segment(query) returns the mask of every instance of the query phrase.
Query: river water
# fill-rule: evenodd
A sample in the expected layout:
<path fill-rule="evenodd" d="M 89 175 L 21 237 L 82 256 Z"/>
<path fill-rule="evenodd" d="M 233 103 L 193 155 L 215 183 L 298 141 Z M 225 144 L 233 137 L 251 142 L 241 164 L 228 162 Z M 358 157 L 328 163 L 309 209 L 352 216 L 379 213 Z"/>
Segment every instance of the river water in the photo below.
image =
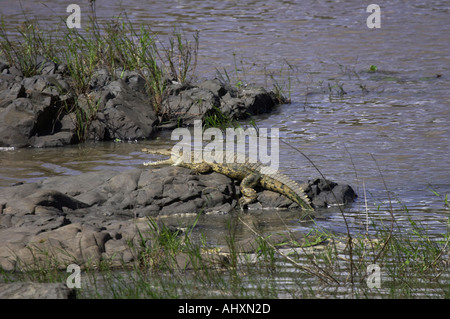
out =
<path fill-rule="evenodd" d="M 367 25 L 367 6 L 359 1 L 191 1 L 187 0 L 147 1 L 108 1 L 96 0 L 96 11 L 98 18 L 108 20 L 126 10 L 129 19 L 137 24 L 148 24 L 164 38 L 177 25 L 189 35 L 199 31 L 200 47 L 196 72 L 198 79 L 215 77 L 218 69 L 223 75 L 225 69 L 233 81 L 270 88 L 276 83 L 293 102 L 281 106 L 273 113 L 255 118 L 258 128 L 279 128 L 281 138 L 307 155 L 327 178 L 352 185 L 360 197 L 349 209 L 349 221 L 358 229 L 359 212 L 368 211 L 387 220 L 391 217 L 388 211 L 391 204 L 398 220 L 406 220 L 410 215 L 427 224 L 430 232 L 440 234 L 447 232 L 448 210 L 445 206 L 443 196 L 450 192 L 450 84 L 450 8 L 447 1 L 380 1 L 381 28 L 370 29 Z M 125 170 L 138 167 L 149 157 L 139 150 L 155 143 L 171 145 L 170 132 L 165 132 L 155 141 L 111 143 L 90 143 L 58 149 L 22 149 L 0 151 L 0 188 L 18 182 L 31 182 L 55 175 L 75 175 L 86 171 L 106 169 Z M 11 31 L 24 21 L 23 12 L 49 26 L 67 17 L 67 1 L 57 0 L 45 5 L 38 0 L 30 0 L 21 3 L 8 1 L 8 6 L 1 5 L 1 14 Z M 280 143 L 280 166 L 283 172 L 297 180 L 304 180 L 318 176 L 318 172 L 302 154 Z M 336 231 L 344 231 L 340 212 L 329 212 L 321 223 L 324 227 Z M 88 2 L 84 0 L 81 5 L 82 28 L 87 23 Z M 375 72 L 368 71 L 372 65 L 377 67 Z M 432 190 L 442 195 L 437 197 Z"/>

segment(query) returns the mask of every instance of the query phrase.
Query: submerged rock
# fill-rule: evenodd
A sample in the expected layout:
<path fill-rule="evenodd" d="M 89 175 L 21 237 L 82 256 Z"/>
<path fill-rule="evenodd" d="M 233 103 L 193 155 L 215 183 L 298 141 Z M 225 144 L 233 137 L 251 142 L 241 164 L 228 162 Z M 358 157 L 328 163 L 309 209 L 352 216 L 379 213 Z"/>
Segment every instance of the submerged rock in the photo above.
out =
<path fill-rule="evenodd" d="M 70 289 L 65 285 L 61 283 L 48 283 L 26 282 L 19 282 L 15 283 L 0 283 L 0 299 L 72 299 L 76 297 L 76 293 L 75 289 Z"/>
<path fill-rule="evenodd" d="M 198 214 L 228 214 L 238 207 L 236 200 L 240 197 L 238 183 L 223 175 L 216 173 L 196 175 L 191 170 L 180 167 L 169 166 L 156 169 L 136 169 L 123 172 L 105 171 L 85 173 L 77 176 L 57 176 L 35 183 L 18 185 L 0 189 L 0 268 L 9 270 L 26 268 L 26 265 L 51 261 L 63 269 L 72 262 L 79 265 L 92 264 L 105 259 L 119 266 L 137 259 L 130 246 L 139 247 L 142 243 L 141 235 L 148 232 L 148 216 L 162 221 L 165 217 L 186 216 Z M 356 196 L 350 186 L 317 179 L 303 185 L 317 208 L 336 203 L 351 202 Z M 249 205 L 248 209 L 253 210 L 269 208 L 286 209 L 297 209 L 298 205 L 280 194 L 257 188 L 258 198 L 256 203 Z"/>

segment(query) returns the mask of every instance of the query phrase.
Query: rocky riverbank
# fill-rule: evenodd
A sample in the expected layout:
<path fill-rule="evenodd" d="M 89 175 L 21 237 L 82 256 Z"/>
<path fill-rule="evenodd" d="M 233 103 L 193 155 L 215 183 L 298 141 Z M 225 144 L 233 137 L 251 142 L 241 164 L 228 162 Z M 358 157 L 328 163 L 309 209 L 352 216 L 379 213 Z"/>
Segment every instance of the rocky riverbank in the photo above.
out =
<path fill-rule="evenodd" d="M 74 176 L 56 176 L 34 183 L 18 184 L 0 189 L 0 271 L 23 271 L 53 267 L 65 270 L 68 264 L 93 267 L 104 261 L 114 267 L 121 267 L 139 261 L 139 252 L 151 246 L 153 238 L 149 235 L 149 218 L 172 231 L 180 231 L 180 225 L 169 221 L 176 217 L 222 214 L 236 214 L 241 190 L 237 182 L 223 175 L 216 173 L 198 175 L 185 168 L 171 166 L 158 169 L 136 169 L 123 172 L 111 171 L 97 171 Z M 147 92 L 145 78 L 137 71 L 116 70 L 113 75 L 105 69 L 97 70 L 91 77 L 87 94 L 79 94 L 73 89 L 67 66 L 43 59 L 36 59 L 36 68 L 41 73 L 28 77 L 15 67 L 0 61 L 0 147 L 14 148 L 64 146 L 86 140 L 106 141 L 110 140 L 133 141 L 155 138 L 158 130 L 170 129 L 212 116 L 233 120 L 271 111 L 284 99 L 262 88 L 237 88 L 216 79 L 192 84 L 182 84 L 170 79 L 165 79 L 165 92 L 156 110 Z M 356 196 L 351 187 L 320 179 L 316 179 L 302 184 L 315 207 L 324 208 L 331 204 L 352 202 Z M 0 298 L 63 298 L 74 297 L 74 290 L 63 285 L 28 283 L 0 284 Z M 304 214 L 298 205 L 282 195 L 258 188 L 258 198 L 244 214 L 269 211 L 275 209 L 300 219 L 315 217 Z M 190 259 L 182 254 L 176 257 L 177 264 L 184 269 L 189 268 Z M 242 240 L 243 253 L 253 247 L 252 237 Z M 285 240 L 272 235 L 273 240 Z"/>
<path fill-rule="evenodd" d="M 148 217 L 163 223 L 166 217 L 206 214 L 233 214 L 236 210 L 240 193 L 237 182 L 219 173 L 197 175 L 184 168 L 171 166 L 158 169 L 136 169 L 123 172 L 106 171 L 86 173 L 76 176 L 56 176 L 36 183 L 20 184 L 0 189 L 0 268 L 6 270 L 23 270 L 32 265 L 49 262 L 64 269 L 69 264 L 94 265 L 103 259 L 118 266 L 136 261 L 136 252 L 129 247 L 143 245 L 140 235 L 148 231 Z M 169 78 L 165 79 L 165 91 L 156 110 L 148 93 L 146 79 L 138 72 L 118 69 L 112 73 L 105 69 L 96 70 L 90 78 L 89 90 L 82 94 L 73 89 L 67 66 L 38 57 L 35 67 L 39 74 L 27 77 L 17 68 L 0 61 L 0 147 L 16 148 L 27 147 L 54 147 L 77 143 L 83 140 L 140 140 L 153 138 L 158 130 L 190 124 L 216 114 L 228 119 L 242 119 L 248 116 L 272 111 L 283 98 L 262 88 L 237 88 L 216 79 L 193 84 L 177 82 Z M 331 204 L 352 202 L 356 196 L 350 186 L 318 179 L 302 184 L 317 209 Z M 300 208 L 286 197 L 270 191 L 259 189 L 257 202 L 249 205 L 248 210 L 280 209 L 298 212 L 298 218 L 305 218 Z M 179 225 L 168 225 L 176 230 Z"/>
<path fill-rule="evenodd" d="M 223 175 L 216 173 L 197 175 L 185 168 L 169 166 L 158 169 L 136 169 L 123 172 L 106 171 L 85 173 L 77 176 L 56 176 L 36 183 L 22 184 L 0 189 L 0 267 L 6 270 L 20 269 L 34 263 L 50 258 L 63 268 L 70 263 L 82 265 L 88 263 L 94 264 L 101 260 L 108 260 L 119 265 L 133 261 L 136 257 L 130 247 L 130 243 L 138 244 L 139 238 L 138 231 L 148 232 L 148 216 L 164 223 L 164 217 L 194 215 L 200 212 L 204 214 L 231 214 L 235 211 L 240 193 L 236 182 Z M 356 196 L 351 187 L 317 179 L 303 184 L 307 193 L 317 208 L 325 207 L 336 202 L 343 203 L 352 202 Z M 250 210 L 273 208 L 297 211 L 300 219 L 303 214 L 296 204 L 285 197 L 274 192 L 258 189 L 258 201 L 248 206 Z"/>
<path fill-rule="evenodd" d="M 281 98 L 262 88 L 238 89 L 216 79 L 204 81 L 196 84 L 180 83 L 170 79 L 165 79 L 165 90 L 157 110 L 151 102 L 151 98 L 146 90 L 146 81 L 142 74 L 136 71 L 116 70 L 112 73 L 105 69 L 96 70 L 90 77 L 88 94 L 77 94 L 72 86 L 73 80 L 69 75 L 66 64 L 58 64 L 38 57 L 35 68 L 41 73 L 30 77 L 25 77 L 20 70 L 0 60 L 0 147 L 53 147 L 77 143 L 81 140 L 98 140 L 103 141 L 119 139 L 124 141 L 149 139 L 154 137 L 158 129 L 192 124 L 195 119 L 201 120 L 217 112 L 231 119 L 242 119 L 254 114 L 269 112 L 279 103 Z"/>

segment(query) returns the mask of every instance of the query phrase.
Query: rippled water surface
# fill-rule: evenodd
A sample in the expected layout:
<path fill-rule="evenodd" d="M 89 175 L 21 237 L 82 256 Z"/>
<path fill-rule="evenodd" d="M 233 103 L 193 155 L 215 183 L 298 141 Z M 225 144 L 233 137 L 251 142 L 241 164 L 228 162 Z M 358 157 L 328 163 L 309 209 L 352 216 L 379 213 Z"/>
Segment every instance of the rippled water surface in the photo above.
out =
<path fill-rule="evenodd" d="M 350 220 L 358 228 L 358 212 L 365 210 L 364 190 L 369 209 L 383 218 L 388 218 L 389 198 L 400 219 L 405 219 L 403 205 L 407 206 L 410 213 L 429 223 L 431 230 L 440 233 L 448 231 L 446 224 L 448 216 L 443 197 L 450 189 L 450 84 L 450 8 L 447 1 L 384 1 L 381 5 L 381 29 L 368 29 L 366 7 L 358 1 L 164 1 L 108 1 L 96 0 L 99 19 L 109 19 L 125 10 L 132 22 L 148 24 L 163 37 L 179 25 L 189 34 L 200 31 L 200 47 L 197 70 L 197 78 L 212 78 L 225 68 L 233 80 L 270 88 L 277 83 L 291 99 L 291 104 L 281 105 L 274 113 L 256 118 L 258 127 L 278 128 L 283 139 L 306 154 L 329 179 L 351 184 L 359 195 L 359 200 L 351 207 Z M 86 171 L 106 169 L 124 170 L 139 167 L 148 156 L 139 150 L 155 142 L 170 145 L 170 133 L 163 133 L 158 141 L 112 143 L 91 143 L 59 149 L 24 149 L 0 151 L 0 187 L 19 182 L 32 182 L 54 175 L 75 175 Z M 24 19 L 22 11 L 50 26 L 66 16 L 66 1 L 53 1 L 45 6 L 39 1 L 29 0 L 1 6 L 1 13 L 12 33 Z M 281 143 L 280 166 L 284 172 L 295 179 L 303 180 L 319 175 L 303 155 Z M 324 225 L 338 231 L 343 230 L 339 214 L 329 213 Z M 88 6 L 84 0 L 81 4 L 82 24 L 87 23 Z M 377 66 L 378 72 L 368 72 L 371 65 Z M 437 197 L 431 188 L 443 196 Z"/>

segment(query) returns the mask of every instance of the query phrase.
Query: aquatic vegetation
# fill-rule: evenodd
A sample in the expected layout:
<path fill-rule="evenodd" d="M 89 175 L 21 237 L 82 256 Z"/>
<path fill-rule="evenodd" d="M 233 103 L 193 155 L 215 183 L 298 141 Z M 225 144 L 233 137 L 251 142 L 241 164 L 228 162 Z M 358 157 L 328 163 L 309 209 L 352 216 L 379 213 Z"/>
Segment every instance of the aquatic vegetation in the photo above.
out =
<path fill-rule="evenodd" d="M 42 29 L 37 21 L 26 20 L 19 32 L 18 39 L 13 39 L 9 36 L 3 20 L 0 26 L 0 55 L 11 65 L 16 67 L 27 77 L 39 74 L 44 64 L 40 61 L 48 60 L 64 66 L 71 78 L 74 90 L 77 95 L 88 95 L 92 88 L 92 81 L 95 70 L 106 68 L 113 79 L 119 78 L 124 71 L 136 71 L 145 79 L 146 89 L 152 103 L 154 110 L 158 112 L 166 87 L 166 82 L 172 80 L 184 83 L 192 79 L 196 66 L 199 41 L 198 33 L 193 35 L 193 41 L 189 40 L 182 30 L 175 29 L 172 36 L 168 38 L 168 46 L 164 45 L 164 41 L 150 27 L 142 25 L 139 29 L 134 26 L 124 12 L 109 23 L 100 23 L 95 14 L 94 2 L 91 3 L 90 23 L 86 30 L 75 28 L 68 28 L 62 20 L 63 25 L 52 30 Z"/>
<path fill-rule="evenodd" d="M 370 65 L 369 70 L 369 72 L 374 72 L 378 71 L 378 67 L 375 65 Z"/>
<path fill-rule="evenodd" d="M 212 108 L 204 118 L 202 123 L 203 125 L 203 129 L 214 127 L 222 129 L 240 127 L 240 123 L 236 120 L 225 114 L 224 113 L 221 109 L 216 106 L 213 106 Z"/>
<path fill-rule="evenodd" d="M 351 234 L 351 239 L 345 234 L 332 233 L 316 225 L 307 233 L 299 234 L 291 231 L 260 234 L 256 228 L 238 215 L 230 215 L 227 234 L 223 245 L 214 245 L 196 228 L 200 214 L 187 227 L 175 229 L 153 219 L 148 218 L 148 229 L 140 231 L 137 240 L 129 242 L 130 251 L 135 257 L 135 263 L 123 264 L 120 269 L 107 259 L 95 264 L 88 265 L 82 272 L 81 289 L 77 290 L 77 298 L 277 298 L 425 298 L 448 298 L 450 292 L 448 288 L 449 273 L 448 254 L 449 235 L 433 236 L 428 233 L 426 227 L 410 218 L 408 230 L 394 222 L 398 230 L 375 218 L 370 218 L 370 229 L 369 233 Z M 29 280 L 40 282 L 65 282 L 68 273 L 59 271 L 60 262 L 53 260 L 49 255 L 48 261 L 40 259 L 35 265 L 27 265 L 24 272 L 12 272 L 0 271 L 1 282 L 9 282 Z M 370 286 L 371 273 L 367 271 L 372 264 L 380 268 L 380 286 Z M 237 240 L 236 230 L 243 227 L 255 235 L 247 240 Z"/>

